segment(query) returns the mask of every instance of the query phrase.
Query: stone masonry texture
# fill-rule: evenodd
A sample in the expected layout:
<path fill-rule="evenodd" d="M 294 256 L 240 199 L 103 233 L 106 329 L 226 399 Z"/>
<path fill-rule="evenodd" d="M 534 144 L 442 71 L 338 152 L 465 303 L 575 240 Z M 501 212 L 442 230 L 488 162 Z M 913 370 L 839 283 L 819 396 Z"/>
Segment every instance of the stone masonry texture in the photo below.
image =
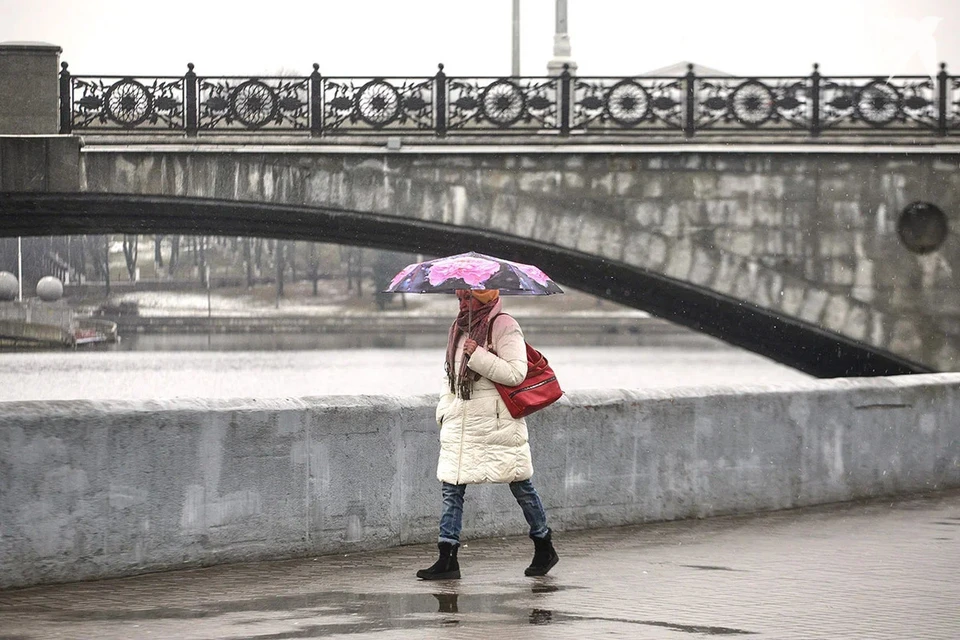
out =
<path fill-rule="evenodd" d="M 646 153 L 456 154 L 452 153 L 406 154 L 233 153 L 210 148 L 192 153 L 165 151 L 160 147 L 134 152 L 102 146 L 82 155 L 82 191 L 166 195 L 330 207 L 482 229 L 588 253 L 684 281 L 797 318 L 939 370 L 960 369 L 960 293 L 953 274 L 960 268 L 959 156 L 954 155 L 887 153 Z M 950 232 L 940 249 L 925 255 L 912 254 L 898 238 L 897 222 L 906 205 L 928 201 L 946 212 Z"/>

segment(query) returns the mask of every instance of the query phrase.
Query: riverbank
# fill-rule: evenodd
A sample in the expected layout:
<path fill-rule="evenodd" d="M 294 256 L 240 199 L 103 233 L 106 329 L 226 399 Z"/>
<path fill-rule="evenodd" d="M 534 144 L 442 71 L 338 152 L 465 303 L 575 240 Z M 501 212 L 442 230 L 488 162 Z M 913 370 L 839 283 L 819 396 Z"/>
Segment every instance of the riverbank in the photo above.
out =
<path fill-rule="evenodd" d="M 79 313 L 93 313 L 102 308 L 136 308 L 139 316 L 281 317 L 374 315 L 408 317 L 433 316 L 449 318 L 456 313 L 457 303 L 453 295 L 426 294 L 391 295 L 378 301 L 368 287 L 361 295 L 349 290 L 340 280 L 319 281 L 316 295 L 309 281 L 286 285 L 283 296 L 278 297 L 274 285 L 218 287 L 208 291 L 193 287 L 189 289 L 168 284 L 168 288 L 158 288 L 165 283 L 146 282 L 114 284 L 110 295 L 105 295 L 101 286 L 67 286 L 64 299 Z M 649 317 L 645 312 L 613 303 L 579 291 L 567 290 L 564 294 L 551 296 L 504 296 L 505 309 L 519 316 L 554 315 Z"/>
<path fill-rule="evenodd" d="M 96 296 L 73 296 L 71 304 L 78 314 L 104 318 L 116 323 L 120 337 L 162 335 L 310 335 L 374 336 L 380 346 L 424 346 L 431 343 L 429 336 L 442 340 L 456 311 L 455 297 L 441 295 L 395 296 L 380 308 L 373 296 L 344 295 L 341 288 L 331 284 L 314 296 L 308 283 L 288 287 L 283 298 L 278 299 L 273 288 L 227 288 L 209 292 L 138 290 L 119 291 L 107 298 Z M 708 348 L 724 345 L 717 340 L 650 316 L 641 311 L 620 306 L 580 292 L 572 291 L 560 296 L 536 297 L 517 296 L 504 299 L 505 310 L 518 318 L 529 338 L 545 344 L 595 345 L 602 344 L 630 344 Z"/>
<path fill-rule="evenodd" d="M 381 344 L 392 337 L 400 340 L 407 336 L 435 336 L 438 344 L 445 340 L 450 323 L 450 317 L 359 314 L 344 316 L 116 316 L 112 321 L 116 322 L 119 335 L 127 337 L 153 335 L 233 335 L 244 334 L 267 335 L 305 335 L 309 334 L 367 336 L 382 337 Z M 516 314 L 528 338 L 555 344 L 579 344 L 596 345 L 601 337 L 619 337 L 637 345 L 684 346 L 705 348 L 724 345 L 717 340 L 653 317 L 582 316 L 522 316 Z"/>

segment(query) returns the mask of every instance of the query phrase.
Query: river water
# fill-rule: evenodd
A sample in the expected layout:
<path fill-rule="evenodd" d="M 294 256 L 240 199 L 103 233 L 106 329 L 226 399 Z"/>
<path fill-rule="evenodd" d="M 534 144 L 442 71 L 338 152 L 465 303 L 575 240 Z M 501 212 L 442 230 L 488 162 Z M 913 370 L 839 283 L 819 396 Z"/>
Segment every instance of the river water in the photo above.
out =
<path fill-rule="evenodd" d="M 100 399 L 236 398 L 274 398 L 343 395 L 409 395 L 438 393 L 443 382 L 443 348 L 434 346 L 427 348 L 401 348 L 245 350 L 132 350 L 0 353 L 0 401 Z M 566 391 L 603 388 L 644 389 L 668 389 L 681 387 L 747 384 L 785 384 L 809 379 L 807 375 L 740 349 L 643 346 L 547 346 L 542 347 Z"/>

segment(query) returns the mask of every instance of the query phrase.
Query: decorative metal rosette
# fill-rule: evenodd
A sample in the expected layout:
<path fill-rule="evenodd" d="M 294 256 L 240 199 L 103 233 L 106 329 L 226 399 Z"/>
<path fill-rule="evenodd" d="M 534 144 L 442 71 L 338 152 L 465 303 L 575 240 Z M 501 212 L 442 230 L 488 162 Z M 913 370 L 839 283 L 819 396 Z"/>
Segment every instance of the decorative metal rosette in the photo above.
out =
<path fill-rule="evenodd" d="M 356 94 L 354 99 L 356 112 L 359 118 L 364 122 L 375 128 L 381 128 L 396 120 L 401 111 L 401 96 L 395 87 L 384 80 L 374 79 L 363 85 Z"/>
<path fill-rule="evenodd" d="M 605 99 L 605 110 L 610 119 L 623 126 L 629 127 L 634 126 L 648 117 L 651 107 L 651 99 L 646 89 L 638 83 L 628 78 L 615 84 L 608 93 Z"/>
<path fill-rule="evenodd" d="M 570 128 L 635 129 L 643 128 L 670 130 L 682 126 L 682 103 L 684 91 L 682 80 L 671 78 L 628 78 L 622 79 L 578 77 L 572 81 L 572 108 L 570 118 Z"/>
<path fill-rule="evenodd" d="M 229 102 L 230 109 L 236 119 L 245 126 L 249 128 L 258 128 L 275 119 L 279 106 L 277 96 L 269 86 L 259 80 L 252 79 L 244 82 L 231 92 Z"/>
<path fill-rule="evenodd" d="M 854 100 L 854 106 L 856 114 L 861 120 L 874 127 L 882 127 L 896 120 L 901 111 L 903 101 L 899 90 L 889 82 L 882 80 L 874 80 L 858 90 Z"/>
<path fill-rule="evenodd" d="M 766 85 L 756 80 L 748 80 L 737 87 L 729 97 L 729 109 L 738 122 L 749 128 L 758 127 L 771 119 L 776 113 L 777 100 L 772 90 Z"/>
<path fill-rule="evenodd" d="M 125 78 L 111 85 L 105 95 L 105 104 L 110 118 L 125 127 L 134 127 L 148 119 L 153 111 L 153 97 L 147 88 L 141 83 L 129 78 Z"/>
<path fill-rule="evenodd" d="M 505 128 L 519 121 L 524 114 L 526 106 L 526 100 L 522 90 L 514 82 L 504 79 L 500 79 L 487 86 L 480 95 L 480 102 L 483 113 L 487 120 L 500 127 Z"/>

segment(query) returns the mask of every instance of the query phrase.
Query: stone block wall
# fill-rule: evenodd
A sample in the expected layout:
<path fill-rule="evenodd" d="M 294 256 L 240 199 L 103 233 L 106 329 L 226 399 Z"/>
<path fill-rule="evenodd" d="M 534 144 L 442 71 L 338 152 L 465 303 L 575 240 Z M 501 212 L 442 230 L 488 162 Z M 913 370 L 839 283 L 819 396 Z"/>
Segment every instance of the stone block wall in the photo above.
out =
<path fill-rule="evenodd" d="M 76 192 L 79 188 L 80 138 L 72 136 L 0 136 L 0 192 Z"/>
<path fill-rule="evenodd" d="M 435 472 L 439 444 L 432 397 L 343 397 L 315 399 L 131 402 L 0 402 L 0 588 L 107 577 L 227 562 L 370 549 L 435 540 L 441 497 Z M 960 487 L 960 376 L 956 373 L 871 379 L 818 381 L 781 388 L 692 389 L 679 392 L 600 391 L 574 393 L 528 419 L 535 470 L 534 479 L 556 531 L 786 508 L 853 499 Z M 505 485 L 468 487 L 464 538 L 524 534 L 525 522 Z"/>
<path fill-rule="evenodd" d="M 584 252 L 686 282 L 790 316 L 940 370 L 960 370 L 960 292 L 954 275 L 960 268 L 960 176 L 958 155 L 927 153 L 812 153 L 634 152 L 494 153 L 308 153 L 284 154 L 226 152 L 211 145 L 189 154 L 148 148 L 138 152 L 102 149 L 83 154 L 83 191 L 152 194 L 332 207 L 486 230 Z M 912 254 L 898 238 L 897 222 L 906 205 L 916 201 L 930 202 L 946 212 L 949 232 L 940 249 L 925 255 Z"/>

